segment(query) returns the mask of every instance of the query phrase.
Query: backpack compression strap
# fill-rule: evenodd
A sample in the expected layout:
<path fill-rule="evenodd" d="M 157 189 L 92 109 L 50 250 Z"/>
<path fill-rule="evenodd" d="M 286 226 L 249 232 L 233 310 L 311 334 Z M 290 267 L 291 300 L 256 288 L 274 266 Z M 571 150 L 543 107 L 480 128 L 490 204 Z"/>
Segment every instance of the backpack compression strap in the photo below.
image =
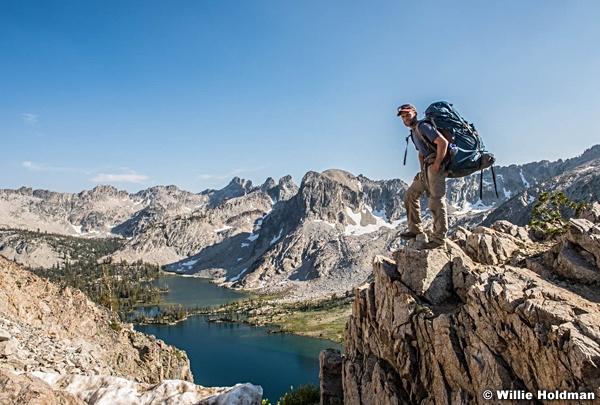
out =
<path fill-rule="evenodd" d="M 482 203 L 483 205 L 483 168 L 480 172 L 480 200 Z"/>
<path fill-rule="evenodd" d="M 497 185 L 495 173 L 493 166 L 493 165 L 489 167 L 491 168 L 494 186 L 496 197 L 499 198 L 498 192 L 497 189 Z M 480 198 L 483 203 L 483 169 L 481 170 L 480 179 Z"/>
<path fill-rule="evenodd" d="M 493 164 L 490 168 L 492 172 L 492 174 L 494 185 L 495 193 L 497 198 L 499 198 L 498 192 L 497 189 L 497 185 L 495 173 L 493 166 Z"/>

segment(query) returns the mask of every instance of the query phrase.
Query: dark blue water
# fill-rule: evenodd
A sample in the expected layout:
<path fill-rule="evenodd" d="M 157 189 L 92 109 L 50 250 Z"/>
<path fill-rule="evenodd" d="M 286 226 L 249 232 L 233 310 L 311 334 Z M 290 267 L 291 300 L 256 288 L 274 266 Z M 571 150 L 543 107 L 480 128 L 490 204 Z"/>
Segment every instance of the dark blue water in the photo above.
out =
<path fill-rule="evenodd" d="M 319 352 L 325 348 L 341 349 L 341 345 L 330 341 L 285 334 L 273 334 L 268 333 L 272 328 L 255 328 L 243 323 L 208 323 L 203 316 L 196 316 L 176 325 L 156 325 L 136 326 L 136 330 L 151 334 L 164 341 L 186 351 L 190 361 L 195 383 L 205 386 L 232 386 L 238 383 L 249 382 L 263 387 L 264 392 L 263 397 L 274 403 L 283 395 L 290 390 L 290 386 L 297 387 L 311 382 L 318 387 L 319 364 L 318 360 Z M 237 299 L 245 297 L 233 291 L 220 288 L 201 279 L 168 276 L 170 279 L 161 280 L 159 284 L 166 280 L 170 289 L 165 301 L 193 306 L 215 305 L 236 299 L 231 293 L 238 294 Z M 220 302 L 214 297 L 223 294 Z"/>

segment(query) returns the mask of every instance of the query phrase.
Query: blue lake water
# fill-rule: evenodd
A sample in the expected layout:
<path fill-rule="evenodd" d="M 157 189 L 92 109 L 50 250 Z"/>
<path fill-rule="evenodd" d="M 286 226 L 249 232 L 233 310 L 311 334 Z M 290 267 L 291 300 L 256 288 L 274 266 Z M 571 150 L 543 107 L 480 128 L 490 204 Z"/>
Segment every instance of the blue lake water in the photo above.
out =
<path fill-rule="evenodd" d="M 193 316 L 184 322 L 174 325 L 156 325 L 136 326 L 136 330 L 151 334 L 164 341 L 186 351 L 190 361 L 195 383 L 205 386 L 228 386 L 247 382 L 262 386 L 264 391 L 263 397 L 274 403 L 293 386 L 295 387 L 311 382 L 318 387 L 319 364 L 318 357 L 321 350 L 327 348 L 342 349 L 341 345 L 330 341 L 286 334 L 273 334 L 268 333 L 271 328 L 256 328 L 243 323 L 207 323 L 204 316 Z M 237 299 L 243 299 L 246 295 L 218 287 L 203 279 L 168 275 L 160 279 L 159 285 L 165 282 L 169 285 L 170 292 L 164 297 L 167 303 L 180 303 L 185 306 L 199 306 L 215 305 Z"/>
<path fill-rule="evenodd" d="M 164 304 L 180 304 L 185 307 L 206 306 L 216 306 L 228 302 L 248 298 L 248 294 L 242 293 L 237 291 L 219 287 L 211 283 L 209 279 L 193 277 L 185 277 L 178 275 L 165 275 L 153 284 L 159 287 L 167 283 L 170 291 L 163 296 Z"/>

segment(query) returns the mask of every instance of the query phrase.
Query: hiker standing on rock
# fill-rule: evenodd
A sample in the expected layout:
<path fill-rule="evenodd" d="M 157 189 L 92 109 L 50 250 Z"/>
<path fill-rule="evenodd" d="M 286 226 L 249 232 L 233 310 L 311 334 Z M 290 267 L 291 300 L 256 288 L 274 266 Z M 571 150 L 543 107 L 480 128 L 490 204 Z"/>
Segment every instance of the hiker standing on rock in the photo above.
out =
<path fill-rule="evenodd" d="M 411 240 L 424 231 L 420 214 L 420 198 L 426 191 L 428 198 L 428 205 L 433 217 L 433 230 L 429 241 L 424 245 L 424 249 L 431 249 L 443 246 L 448 228 L 448 223 L 445 197 L 446 191 L 445 180 L 447 176 L 443 162 L 447 152 L 448 142 L 430 122 L 417 120 L 417 112 L 413 104 L 404 104 L 398 108 L 397 116 L 401 117 L 405 125 L 411 129 L 410 136 L 417 150 L 421 171 L 415 175 L 412 183 L 406 192 L 404 200 L 404 205 L 407 213 L 408 231 L 400 234 L 400 237 L 406 240 Z"/>

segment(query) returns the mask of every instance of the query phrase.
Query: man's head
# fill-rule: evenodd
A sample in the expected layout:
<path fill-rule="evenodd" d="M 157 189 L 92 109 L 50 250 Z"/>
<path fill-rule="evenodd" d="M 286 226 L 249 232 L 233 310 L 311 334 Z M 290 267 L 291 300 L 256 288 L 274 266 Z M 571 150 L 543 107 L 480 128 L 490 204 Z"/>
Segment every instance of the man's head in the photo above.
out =
<path fill-rule="evenodd" d="M 417 112 L 415 108 L 412 104 L 408 103 L 402 105 L 398 107 L 398 111 L 397 116 L 400 116 L 402 118 L 403 122 L 407 127 L 411 127 L 417 120 Z"/>

